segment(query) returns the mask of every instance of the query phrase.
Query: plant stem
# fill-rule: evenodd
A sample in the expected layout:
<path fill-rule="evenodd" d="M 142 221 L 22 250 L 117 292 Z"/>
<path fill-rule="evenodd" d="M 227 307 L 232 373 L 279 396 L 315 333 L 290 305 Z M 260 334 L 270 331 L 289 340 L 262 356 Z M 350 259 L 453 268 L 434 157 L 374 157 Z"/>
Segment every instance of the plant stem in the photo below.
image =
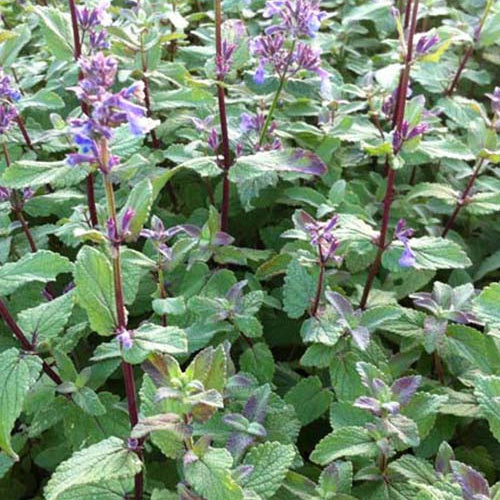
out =
<path fill-rule="evenodd" d="M 228 176 L 232 163 L 230 153 L 230 148 L 228 131 L 226 105 L 225 102 L 224 75 L 217 73 L 217 91 L 219 115 L 221 131 L 223 163 L 223 187 L 221 211 L 221 230 L 227 233 L 228 227 L 230 188 L 230 184 Z M 216 61 L 222 60 L 222 8 L 221 4 L 222 0 L 214 0 L 215 22 L 215 34 L 216 56 Z"/>
<path fill-rule="evenodd" d="M 15 320 L 10 313 L 5 303 L 0 299 L 0 315 L 7 326 L 17 339 L 24 350 L 35 353 L 38 357 L 42 358 L 36 350 L 35 346 L 27 338 Z M 53 380 L 56 385 L 59 385 L 63 382 L 59 375 L 42 359 L 42 370 Z"/>
<path fill-rule="evenodd" d="M 279 101 L 280 96 L 286 82 L 287 71 L 292 60 L 292 55 L 297 41 L 293 40 L 292 45 L 288 54 L 287 61 L 280 78 L 279 85 L 273 100 L 260 134 L 258 145 L 262 146 L 273 117 L 276 108 Z"/>
<path fill-rule="evenodd" d="M 441 356 L 440 355 L 437 350 L 433 352 L 433 356 L 432 356 L 434 368 L 435 373 L 438 379 L 441 384 L 444 384 L 444 369 Z"/>
<path fill-rule="evenodd" d="M 74 59 L 77 63 L 81 56 L 82 50 L 81 41 L 79 31 L 76 5 L 74 0 L 68 0 L 69 8 L 70 12 L 74 47 L 73 46 Z M 94 178 L 93 180 L 94 173 L 90 172 L 86 179 L 86 187 L 87 201 L 92 227 L 96 227 L 98 224 L 97 211 L 95 202 L 94 185 Z M 82 112 L 86 115 L 88 115 L 88 110 L 86 105 L 82 101 L 81 106 Z M 79 71 L 79 79 L 81 79 L 82 75 Z"/>
<path fill-rule="evenodd" d="M 120 244 L 112 244 L 111 251 L 115 297 L 115 303 L 117 319 L 117 331 L 120 332 L 127 329 L 127 320 L 124 299 L 121 267 L 120 248 Z M 129 421 L 132 429 L 138 422 L 138 408 L 136 396 L 135 382 L 132 365 L 122 359 L 121 363 L 127 402 Z M 108 174 L 104 178 L 108 214 L 117 228 L 117 216 L 114 192 L 112 184 Z M 141 470 L 135 477 L 135 500 L 141 500 L 143 491 L 143 475 Z M 107 166 L 109 152 L 107 148 L 107 142 L 103 139 L 102 144 L 103 164 Z M 139 448 L 136 452 L 141 459 L 143 458 L 141 448 L 142 442 L 141 440 Z"/>
<path fill-rule="evenodd" d="M 165 288 L 163 271 L 162 266 L 162 260 L 161 253 L 158 251 L 157 269 L 159 294 L 162 299 L 167 297 L 167 293 Z M 161 322 L 164 327 L 168 325 L 168 317 L 166 313 L 161 316 Z"/>
<path fill-rule="evenodd" d="M 318 250 L 320 271 L 318 279 L 315 297 L 311 311 L 311 316 L 316 317 L 319 306 L 323 287 L 325 271 L 325 264 L 322 253 L 321 247 L 322 246 L 318 245 Z"/>
<path fill-rule="evenodd" d="M 376 277 L 380 269 L 383 254 L 387 246 L 387 235 L 390 218 L 390 211 L 394 195 L 396 171 L 390 167 L 388 159 L 386 159 L 387 182 L 383 205 L 383 214 L 380 233 L 377 243 L 377 254 L 369 272 L 360 303 L 360 308 L 365 309 L 371 288 Z M 393 125 L 396 130 L 401 131 L 404 119 L 406 104 L 406 98 L 413 51 L 413 42 L 417 24 L 419 0 L 415 0 L 412 5 L 411 15 L 411 21 L 409 21 L 409 30 L 405 60 L 405 66 L 401 73 L 396 106 L 393 119 Z"/>
<path fill-rule="evenodd" d="M 34 148 L 32 142 L 28 133 L 26 127 L 22 118 L 20 115 L 17 115 L 16 120 L 16 122 L 21 133 L 25 141 L 26 145 L 29 149 L 34 150 Z"/>
<path fill-rule="evenodd" d="M 468 61 L 472 55 L 474 51 L 474 45 L 470 45 L 464 53 L 458 67 L 453 79 L 450 85 L 444 92 L 444 96 L 451 96 L 455 91 L 457 87 L 462 74 Z M 493 0 L 487 0 L 487 2 L 478 26 L 475 31 L 474 38 L 474 42 L 476 42 L 480 39 L 481 32 L 490 10 L 493 4 Z"/>
<path fill-rule="evenodd" d="M 484 163 L 484 158 L 480 158 L 477 162 L 474 170 L 468 182 L 466 187 L 460 196 L 458 200 L 454 210 L 447 223 L 441 235 L 443 238 L 446 237 L 449 231 L 452 227 L 459 213 L 462 208 L 466 203 L 470 192 L 477 178 Z"/>

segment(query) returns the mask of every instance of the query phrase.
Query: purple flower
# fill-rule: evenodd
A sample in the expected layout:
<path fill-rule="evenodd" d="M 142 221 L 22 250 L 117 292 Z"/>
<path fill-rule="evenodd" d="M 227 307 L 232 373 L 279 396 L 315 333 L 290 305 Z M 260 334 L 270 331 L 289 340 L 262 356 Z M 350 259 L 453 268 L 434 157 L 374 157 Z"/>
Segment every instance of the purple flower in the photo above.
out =
<path fill-rule="evenodd" d="M 340 243 L 333 233 L 333 229 L 337 224 L 339 220 L 339 216 L 335 215 L 325 222 L 318 221 L 314 219 L 305 212 L 301 212 L 301 217 L 304 229 L 308 234 L 310 238 L 310 243 L 314 246 L 318 247 L 319 257 L 323 263 L 331 260 L 337 263 L 341 262 L 342 258 L 334 255 Z"/>
<path fill-rule="evenodd" d="M 395 236 L 402 244 L 403 242 L 404 249 L 403 253 L 399 260 L 400 266 L 408 268 L 409 267 L 414 267 L 416 263 L 416 257 L 414 253 L 410 247 L 409 240 L 414 234 L 414 230 L 406 227 L 406 222 L 404 219 L 400 219 L 397 224 L 395 231 Z"/>
<path fill-rule="evenodd" d="M 212 129 L 209 135 L 208 140 L 208 146 L 212 151 L 217 152 L 219 148 L 220 144 L 219 138 L 216 129 Z"/>
<path fill-rule="evenodd" d="M 77 16 L 78 22 L 82 31 L 86 31 L 99 25 L 104 26 L 111 24 L 112 20 L 107 10 L 110 6 L 110 0 L 101 0 L 95 9 L 89 9 L 86 7 L 77 7 Z"/>
<path fill-rule="evenodd" d="M 11 192 L 12 191 L 8 188 L 7 188 L 0 186 L 0 201 L 4 202 L 10 200 Z"/>
<path fill-rule="evenodd" d="M 4 134 L 9 130 L 11 126 L 13 121 L 17 118 L 17 112 L 13 105 L 8 102 L 0 103 L 0 134 Z"/>
<path fill-rule="evenodd" d="M 207 132 L 209 128 L 212 124 L 214 119 L 213 115 L 209 115 L 203 119 L 200 119 L 196 117 L 192 117 L 190 118 L 198 132 Z"/>
<path fill-rule="evenodd" d="M 89 42 L 91 53 L 103 50 L 109 49 L 110 44 L 107 38 L 107 34 L 106 30 L 101 30 L 100 32 L 96 32 L 92 29 L 89 33 Z"/>
<path fill-rule="evenodd" d="M 265 80 L 265 72 L 264 63 L 262 59 L 260 59 L 253 78 L 255 83 L 259 85 L 263 84 Z"/>
<path fill-rule="evenodd" d="M 247 113 L 242 113 L 240 117 L 240 129 L 243 133 L 247 133 L 253 131 L 260 132 L 264 124 L 265 120 L 265 114 L 258 112 L 254 115 Z"/>
<path fill-rule="evenodd" d="M 131 223 L 135 215 L 135 212 L 131 207 L 127 208 L 122 218 L 121 223 L 121 233 L 122 237 L 126 236 L 130 233 L 130 229 Z"/>
<path fill-rule="evenodd" d="M 116 337 L 121 347 L 125 350 L 129 350 L 133 345 L 133 339 L 130 331 L 122 327 L 117 331 L 117 335 Z"/>
<path fill-rule="evenodd" d="M 496 114 L 500 114 L 500 87 L 495 87 L 493 93 L 487 93 L 486 95 L 491 101 L 491 105 L 492 111 Z"/>
<path fill-rule="evenodd" d="M 420 36 L 417 42 L 416 47 L 416 53 L 421 56 L 427 54 L 440 40 L 439 35 L 435 34 L 430 37 L 428 37 L 425 35 Z"/>
<path fill-rule="evenodd" d="M 392 144 L 393 148 L 394 154 L 397 154 L 400 150 L 405 142 L 414 139 L 423 134 L 427 131 L 429 127 L 427 123 L 423 122 L 410 129 L 409 121 L 403 120 L 401 127 L 401 129 L 397 129 L 394 131 Z"/>
<path fill-rule="evenodd" d="M 237 46 L 233 43 L 229 43 L 225 38 L 222 42 L 221 50 L 221 54 L 216 57 L 216 74 L 219 79 L 223 79 L 225 75 L 229 73 L 232 62 L 232 57 Z"/>
<path fill-rule="evenodd" d="M 2 68 L 0 67 L 0 100 L 18 101 L 21 96 L 20 92 L 12 87 L 11 82 L 11 78 L 7 75 L 5 75 Z"/>
<path fill-rule="evenodd" d="M 278 32 L 285 32 L 290 34 L 295 37 L 306 36 L 311 37 L 315 37 L 326 14 L 325 12 L 320 11 L 320 2 L 312 0 L 268 0 L 263 13 L 264 17 L 271 17 L 278 16 L 280 19 L 280 24 L 271 26 L 266 29 L 266 34 L 270 34 Z"/>

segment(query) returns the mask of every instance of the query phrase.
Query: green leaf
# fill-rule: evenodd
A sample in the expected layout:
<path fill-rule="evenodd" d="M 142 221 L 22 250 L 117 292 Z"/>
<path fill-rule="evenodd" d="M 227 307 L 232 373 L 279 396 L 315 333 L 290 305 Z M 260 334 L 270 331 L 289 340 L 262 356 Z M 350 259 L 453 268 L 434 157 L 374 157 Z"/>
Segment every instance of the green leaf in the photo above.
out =
<path fill-rule="evenodd" d="M 66 491 L 59 496 L 57 500 L 123 500 L 133 488 L 133 480 L 117 481 L 108 481 L 97 484 L 87 484 L 76 486 Z"/>
<path fill-rule="evenodd" d="M 288 265 L 283 290 L 283 302 L 284 310 L 290 318 L 300 318 L 309 307 L 311 302 L 315 295 L 316 289 L 316 283 L 312 276 L 308 273 L 307 269 L 301 265 L 296 258 Z"/>
<path fill-rule="evenodd" d="M 181 89 L 162 92 L 158 92 L 155 96 L 153 110 L 164 110 L 189 107 L 187 108 L 196 108 L 202 106 L 213 106 L 214 102 L 214 98 L 212 94 L 206 90 L 198 87 L 189 88 L 187 87 Z"/>
<path fill-rule="evenodd" d="M 154 312 L 159 315 L 169 314 L 174 315 L 181 315 L 185 314 L 186 310 L 186 305 L 184 297 L 180 296 L 181 297 L 175 297 L 160 299 L 154 299 L 152 303 L 152 307 Z"/>
<path fill-rule="evenodd" d="M 371 457 L 376 456 L 378 449 L 375 442 L 370 436 L 367 430 L 361 427 L 351 427 L 343 427 L 335 430 L 322 439 L 316 446 L 310 458 L 313 462 L 321 465 L 325 465 L 343 456 L 362 456 Z"/>
<path fill-rule="evenodd" d="M 18 316 L 18 323 L 21 329 L 26 335 L 31 336 L 36 335 L 37 343 L 47 342 L 58 336 L 70 318 L 73 309 L 74 301 L 73 293 L 69 292 L 51 301 L 42 304 L 36 307 L 24 310 Z"/>
<path fill-rule="evenodd" d="M 77 256 L 74 275 L 76 287 L 76 293 L 78 302 L 87 312 L 89 319 L 91 328 L 101 335 L 109 336 L 113 334 L 117 323 L 116 316 L 115 296 L 113 280 L 113 273 L 111 265 L 107 258 L 103 253 L 96 249 L 85 245 L 80 251 Z"/>
<path fill-rule="evenodd" d="M 178 327 L 174 326 L 163 327 L 163 326 L 150 323 L 145 323 L 132 333 L 133 343 L 132 348 L 123 350 L 123 356 L 126 361 L 133 363 L 140 363 L 152 352 L 171 354 L 182 354 L 187 352 L 187 337 L 185 331 Z"/>
<path fill-rule="evenodd" d="M 77 184 L 83 180 L 89 174 L 84 167 L 75 168 L 70 166 L 65 161 L 43 162 L 28 160 L 20 160 L 12 164 L 4 173 L 1 180 L 3 186 L 17 189 L 21 189 L 27 186 L 34 188 L 40 187 L 49 184 L 55 187 L 65 187 Z"/>
<path fill-rule="evenodd" d="M 272 353 L 267 344 L 260 342 L 244 351 L 240 358 L 240 367 L 242 371 L 250 373 L 256 377 L 259 381 L 261 383 L 271 382 L 274 375 L 275 365 Z"/>
<path fill-rule="evenodd" d="M 120 252 L 124 300 L 125 304 L 133 304 L 136 298 L 142 278 L 156 268 L 156 263 L 151 259 L 145 255 L 133 249 L 125 247 L 121 247 Z"/>
<path fill-rule="evenodd" d="M 374 307 L 367 310 L 363 313 L 360 324 L 368 328 L 372 332 L 384 326 L 388 322 L 394 321 L 400 318 L 402 314 L 402 310 L 400 308 L 391 306 L 377 306 L 379 307 Z"/>
<path fill-rule="evenodd" d="M 20 23 L 8 32 L 11 36 L 0 44 L 0 66 L 6 68 L 16 61 L 18 54 L 26 44 L 30 41 L 31 33 L 28 25 L 24 23 Z"/>
<path fill-rule="evenodd" d="M 477 316 L 489 326 L 494 329 L 500 329 L 500 283 L 493 283 L 482 290 L 479 296 L 473 301 L 473 309 Z"/>
<path fill-rule="evenodd" d="M 186 370 L 186 375 L 189 381 L 198 380 L 203 383 L 205 390 L 214 389 L 222 394 L 227 379 L 228 361 L 227 356 L 224 348 L 224 344 L 220 344 L 217 348 L 210 346 L 199 352 L 195 357 Z"/>
<path fill-rule="evenodd" d="M 74 58 L 72 43 L 71 21 L 69 15 L 55 8 L 49 7 L 38 7 L 34 10 L 40 17 L 42 32 L 49 50 L 57 59 L 65 61 L 70 61 Z"/>
<path fill-rule="evenodd" d="M 17 106 L 20 112 L 25 109 L 50 110 L 64 108 L 65 104 L 61 97 L 60 97 L 54 92 L 50 91 L 46 89 L 42 89 L 31 96 L 23 97 L 19 102 Z"/>
<path fill-rule="evenodd" d="M 292 404 L 295 408 L 297 416 L 304 426 L 315 420 L 324 414 L 328 409 L 333 398 L 332 393 L 328 390 L 323 388 L 320 379 L 316 376 L 302 379 L 291 389 L 285 394 L 284 398 L 286 402 Z"/>
<path fill-rule="evenodd" d="M 38 282 L 45 283 L 55 280 L 58 274 L 72 271 L 72 265 L 67 258 L 53 252 L 45 250 L 40 250 L 34 253 L 27 254 L 16 262 L 8 263 L 0 267 L 0 296 L 9 295 L 22 285 L 32 282 Z"/>
<path fill-rule="evenodd" d="M 72 397 L 73 401 L 89 415 L 96 416 L 102 415 L 106 413 L 106 408 L 101 402 L 97 393 L 88 387 L 84 386 L 75 392 L 72 393 Z"/>
<path fill-rule="evenodd" d="M 41 359 L 38 356 L 21 354 L 17 349 L 11 348 L 0 353 L 0 448 L 17 461 L 18 458 L 13 449 L 11 444 L 10 435 L 16 420 L 20 416 L 24 402 L 29 390 L 33 386 L 37 379 L 42 367 Z"/>
<path fill-rule="evenodd" d="M 411 248 L 415 255 L 416 260 L 415 269 L 433 270 L 444 269 L 457 269 L 469 267 L 472 263 L 461 247 L 456 243 L 447 239 L 436 237 L 423 237 L 419 238 L 412 238 L 410 241 Z M 402 243 L 398 242 L 392 244 L 390 248 L 384 253 L 382 260 L 384 267 L 392 271 L 398 271 L 402 269 L 398 262 L 403 252 L 403 247 Z"/>
<path fill-rule="evenodd" d="M 425 153 L 434 160 L 437 159 L 441 159 L 445 158 L 468 161 L 475 159 L 474 154 L 460 141 L 452 137 L 448 137 L 443 139 L 429 139 L 421 141 L 418 150 Z"/>
<path fill-rule="evenodd" d="M 111 437 L 73 454 L 70 458 L 59 465 L 45 488 L 45 494 L 46 500 L 60 500 L 65 493 L 75 487 L 88 484 L 98 485 L 99 483 L 119 479 L 131 478 L 141 470 L 142 466 L 141 460 L 136 453 L 128 449 L 124 441 L 116 437 Z"/>
<path fill-rule="evenodd" d="M 266 442 L 266 443 L 253 447 L 245 457 L 244 464 L 253 466 L 253 470 L 248 476 L 244 478 L 243 485 L 244 487 L 252 490 L 263 498 L 271 498 L 279 488 L 284 480 L 287 473 L 293 462 L 295 455 L 295 451 L 293 445 L 286 445 L 276 442 Z"/>
<path fill-rule="evenodd" d="M 474 393 L 477 398 L 482 411 L 488 421 L 490 429 L 492 433 L 499 442 L 500 440 L 500 376 L 478 376 L 475 380 L 475 386 Z"/>
<path fill-rule="evenodd" d="M 148 179 L 144 179 L 133 188 L 129 195 L 126 203 L 119 215 L 120 219 L 123 217 L 127 209 L 133 210 L 134 214 L 130 226 L 130 234 L 127 238 L 127 240 L 133 240 L 137 238 L 141 230 L 149 215 L 149 214 L 153 200 L 153 187 L 151 181 Z"/>
<path fill-rule="evenodd" d="M 288 179 L 304 177 L 311 175 L 323 175 L 326 171 L 326 166 L 320 158 L 312 153 L 299 149 L 287 149 L 289 150 L 260 152 L 253 155 L 239 157 L 229 172 L 229 179 L 237 185 L 241 200 L 246 210 L 250 210 L 252 206 L 251 201 L 256 197 L 262 189 L 276 185 L 280 174 Z"/>
<path fill-rule="evenodd" d="M 457 201 L 459 193 L 451 187 L 447 185 L 435 183 L 420 183 L 413 188 L 407 196 L 407 200 L 410 201 L 419 198 L 436 198 L 442 200 L 451 204 Z"/>
<path fill-rule="evenodd" d="M 202 456 L 198 457 L 193 452 L 189 452 L 189 461 L 185 460 L 184 470 L 186 479 L 192 486 L 198 494 L 202 495 L 207 500 L 243 500 L 243 491 L 231 476 L 230 470 L 233 460 L 231 454 L 226 449 L 219 449 L 209 448 Z"/>

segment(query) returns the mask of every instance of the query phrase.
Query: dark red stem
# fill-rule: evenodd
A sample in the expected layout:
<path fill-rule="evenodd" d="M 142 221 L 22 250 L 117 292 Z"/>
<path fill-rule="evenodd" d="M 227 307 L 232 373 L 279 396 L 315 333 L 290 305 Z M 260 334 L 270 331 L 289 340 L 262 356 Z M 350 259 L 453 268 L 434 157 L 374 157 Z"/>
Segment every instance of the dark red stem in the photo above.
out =
<path fill-rule="evenodd" d="M 454 210 L 447 223 L 441 235 L 443 238 L 446 237 L 449 231 L 452 227 L 459 213 L 462 208 L 466 203 L 470 192 L 479 174 L 481 169 L 484 162 L 484 158 L 481 158 L 477 163 L 476 167 L 471 177 L 470 178 L 466 187 L 460 196 L 459 200 L 458 200 Z"/>
<path fill-rule="evenodd" d="M 31 352 L 33 352 L 40 357 L 40 356 L 36 351 L 35 347 L 27 338 L 19 326 L 10 313 L 5 303 L 0 299 L 0 315 L 7 326 L 18 340 L 24 350 Z M 42 359 L 42 370 L 53 380 L 56 385 L 59 385 L 63 382 L 59 375 Z"/>
<path fill-rule="evenodd" d="M 221 230 L 227 232 L 228 230 L 229 202 L 230 195 L 229 170 L 231 166 L 231 161 L 226 108 L 225 100 L 224 79 L 224 75 L 218 74 L 216 79 L 218 80 L 217 87 L 218 105 L 221 130 L 223 165 L 223 187 L 221 213 Z M 214 0 L 215 20 L 215 33 L 216 55 L 216 61 L 222 60 L 222 15 L 221 0 Z"/>
<path fill-rule="evenodd" d="M 464 53 L 457 70 L 452 81 L 450 85 L 446 90 L 444 94 L 446 96 L 451 96 L 455 91 L 464 69 L 469 59 L 472 55 L 474 50 L 474 46 L 470 46 Z"/>
<path fill-rule="evenodd" d="M 316 316 L 319 306 L 323 287 L 325 271 L 325 263 L 323 262 L 323 258 L 321 248 L 318 244 L 319 256 L 319 261 L 320 271 L 318 279 L 315 298 L 313 304 L 311 311 L 311 316 Z"/>
<path fill-rule="evenodd" d="M 360 303 L 360 308 L 365 309 L 370 291 L 374 281 L 380 269 L 383 254 L 387 246 L 386 242 L 390 216 L 390 211 L 394 195 L 394 190 L 396 171 L 392 169 L 386 160 L 387 182 L 383 205 L 383 214 L 380 233 L 377 242 L 377 254 L 369 272 Z M 396 105 L 393 121 L 394 128 L 400 132 L 403 123 L 406 105 L 406 98 L 413 51 L 413 42 L 417 24 L 419 0 L 415 0 L 412 5 L 410 25 L 407 43 L 407 50 L 405 60 L 405 66 L 400 76 L 400 81 L 398 89 L 398 99 Z"/>
<path fill-rule="evenodd" d="M 21 116 L 17 114 L 16 121 L 16 122 L 23 137 L 25 141 L 26 145 L 29 149 L 34 150 L 34 148 L 29 135 L 26 128 L 23 120 Z"/>

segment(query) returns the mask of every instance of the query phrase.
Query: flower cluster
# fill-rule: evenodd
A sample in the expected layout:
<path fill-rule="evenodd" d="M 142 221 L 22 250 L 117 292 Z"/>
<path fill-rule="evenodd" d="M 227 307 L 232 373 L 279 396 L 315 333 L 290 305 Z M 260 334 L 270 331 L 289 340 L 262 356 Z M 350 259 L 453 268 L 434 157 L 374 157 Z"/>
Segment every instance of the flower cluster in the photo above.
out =
<path fill-rule="evenodd" d="M 0 134 L 3 134 L 8 131 L 12 123 L 17 118 L 17 111 L 13 103 L 14 102 L 19 100 L 21 96 L 18 90 L 12 87 L 11 78 L 3 72 L 2 68 L 0 68 Z"/>
<path fill-rule="evenodd" d="M 223 79 L 229 72 L 231 67 L 232 59 L 235 50 L 237 46 L 235 43 L 230 43 L 225 38 L 222 42 L 221 50 L 221 54 L 216 57 L 216 74 L 218 79 Z"/>
<path fill-rule="evenodd" d="M 266 29 L 266 34 L 271 34 L 279 32 L 285 32 L 290 34 L 295 37 L 305 36 L 310 37 L 315 37 L 326 14 L 320 10 L 320 4 L 319 0 L 314 1 L 306 0 L 267 0 L 263 15 L 268 18 L 277 16 L 280 20 L 280 24 L 272 25 Z"/>
<path fill-rule="evenodd" d="M 423 134 L 427 131 L 429 127 L 427 123 L 423 122 L 411 128 L 409 122 L 404 119 L 400 130 L 397 129 L 394 131 L 392 143 L 394 153 L 397 154 L 405 142 L 414 139 Z"/>
<path fill-rule="evenodd" d="M 29 187 L 23 188 L 20 192 L 22 197 L 22 201 L 17 197 L 13 201 L 12 195 L 13 191 L 12 189 L 0 186 L 0 201 L 3 202 L 10 201 L 17 204 L 16 209 L 21 209 L 25 202 L 32 198 L 34 195 L 34 191 Z"/>
<path fill-rule="evenodd" d="M 404 245 L 404 250 L 402 255 L 399 260 L 399 264 L 403 267 L 412 267 L 416 264 L 416 259 L 415 255 L 410 246 L 409 240 L 414 234 L 414 230 L 406 227 L 406 222 L 404 219 L 400 219 L 397 224 L 395 230 L 395 237 Z"/>
<path fill-rule="evenodd" d="M 264 126 L 266 118 L 262 112 L 258 111 L 255 115 L 244 112 L 240 116 L 240 130 L 245 135 L 249 135 L 253 133 L 257 134 L 259 136 Z M 253 150 L 258 151 L 262 149 L 267 150 L 277 150 L 282 149 L 283 145 L 280 139 L 273 136 L 277 126 L 276 122 L 272 121 L 267 129 L 266 136 L 273 140 L 263 146 L 262 147 L 257 143 L 253 145 Z"/>
<path fill-rule="evenodd" d="M 335 253 L 338 248 L 340 243 L 333 233 L 333 229 L 337 224 L 339 220 L 338 214 L 333 216 L 325 222 L 315 220 L 315 219 L 305 212 L 301 212 L 301 221 L 306 232 L 309 236 L 311 245 L 312 245 L 318 248 L 319 258 L 322 264 L 326 264 L 330 260 L 336 263 L 340 263 L 343 259 L 339 256 L 336 256 Z"/>
<path fill-rule="evenodd" d="M 399 90 L 397 87 L 384 101 L 381 108 L 383 113 L 389 118 L 393 116 L 396 104 L 398 99 Z M 406 98 L 409 99 L 412 94 L 412 90 L 409 84 L 406 93 Z"/>
<path fill-rule="evenodd" d="M 113 129 L 123 124 L 128 124 L 132 134 L 138 136 L 146 134 L 156 125 L 155 121 L 148 118 L 146 108 L 133 102 L 132 98 L 143 102 L 144 96 L 144 86 L 142 82 L 135 82 L 130 86 L 116 93 L 110 92 L 115 80 L 117 69 L 117 62 L 113 57 L 105 56 L 101 51 L 89 57 L 80 59 L 80 66 L 83 76 L 78 85 L 74 90 L 78 98 L 88 105 L 91 112 L 89 116 L 71 121 L 71 130 L 80 152 L 69 155 L 68 160 L 71 165 L 86 163 L 96 165 L 104 174 L 108 174 L 119 161 L 118 157 L 108 154 L 107 140 L 113 138 Z"/>
<path fill-rule="evenodd" d="M 97 32 L 96 28 L 110 25 L 112 21 L 111 17 L 107 10 L 110 5 L 110 0 L 101 0 L 93 10 L 86 7 L 77 7 L 77 19 L 82 35 L 81 41 L 83 42 L 85 36 L 88 32 L 90 49 L 91 53 L 99 50 L 103 50 L 109 48 L 109 43 L 107 39 L 107 32 L 103 29 Z"/>
<path fill-rule="evenodd" d="M 330 87 L 329 76 L 327 72 L 321 68 L 320 50 L 301 42 L 297 42 L 292 52 L 285 47 L 285 39 L 281 32 L 269 35 L 265 35 L 258 37 L 251 42 L 250 47 L 251 53 L 258 58 L 258 65 L 254 74 L 254 83 L 261 84 L 265 82 L 266 66 L 271 66 L 274 72 L 281 78 L 288 78 L 292 77 L 301 70 L 305 70 L 313 72 L 317 74 L 321 80 L 321 91 L 323 95 L 328 94 Z"/>

